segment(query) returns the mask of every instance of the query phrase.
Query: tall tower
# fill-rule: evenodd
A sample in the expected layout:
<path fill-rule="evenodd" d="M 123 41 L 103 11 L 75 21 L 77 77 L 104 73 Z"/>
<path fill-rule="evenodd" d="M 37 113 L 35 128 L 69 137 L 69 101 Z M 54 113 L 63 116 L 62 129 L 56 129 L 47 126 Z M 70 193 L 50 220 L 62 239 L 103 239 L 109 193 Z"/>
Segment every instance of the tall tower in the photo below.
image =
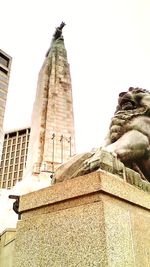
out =
<path fill-rule="evenodd" d="M 31 130 L 28 155 L 26 169 L 25 173 L 38 174 L 42 172 L 52 172 L 63 162 L 67 161 L 75 152 L 75 144 L 74 123 L 72 99 L 72 92 L 69 65 L 67 59 L 67 53 L 64 44 L 64 40 L 62 34 L 62 30 L 65 24 L 62 22 L 55 32 L 49 49 L 47 53 L 42 67 L 40 71 L 37 86 L 36 96 L 33 109 L 31 126 Z"/>
<path fill-rule="evenodd" d="M 3 129 L 3 125 L 5 109 L 7 96 L 8 88 L 10 74 L 11 62 L 12 60 L 10 56 L 0 49 L 0 160 L 1 158 L 3 143 L 4 134 Z"/>

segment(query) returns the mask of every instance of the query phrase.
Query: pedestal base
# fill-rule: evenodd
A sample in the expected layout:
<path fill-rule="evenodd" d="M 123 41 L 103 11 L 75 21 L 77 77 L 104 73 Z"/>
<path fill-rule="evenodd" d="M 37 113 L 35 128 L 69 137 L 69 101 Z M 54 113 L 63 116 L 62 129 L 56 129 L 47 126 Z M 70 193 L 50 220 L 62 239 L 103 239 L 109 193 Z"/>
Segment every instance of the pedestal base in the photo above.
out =
<path fill-rule="evenodd" d="M 15 247 L 14 266 L 19 267 L 27 266 L 34 267 L 68 267 L 81 266 L 79 267 L 89 266 L 130 267 L 134 266 L 139 267 L 143 266 L 148 267 L 150 262 L 150 197 L 149 193 L 143 191 L 129 184 L 117 177 L 103 171 L 93 173 L 62 182 L 50 187 L 22 196 L 20 202 L 20 211 L 22 214 L 22 220 L 18 223 Z"/>

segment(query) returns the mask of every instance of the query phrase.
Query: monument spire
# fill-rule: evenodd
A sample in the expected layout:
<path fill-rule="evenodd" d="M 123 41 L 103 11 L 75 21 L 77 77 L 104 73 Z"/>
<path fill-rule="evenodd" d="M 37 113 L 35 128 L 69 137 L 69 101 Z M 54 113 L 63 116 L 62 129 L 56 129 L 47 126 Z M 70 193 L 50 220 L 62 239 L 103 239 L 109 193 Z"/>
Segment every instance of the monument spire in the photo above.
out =
<path fill-rule="evenodd" d="M 59 27 L 57 27 L 53 36 L 50 48 L 47 53 L 42 67 L 39 74 L 36 95 L 32 114 L 31 133 L 29 147 L 29 151 L 27 161 L 26 172 L 32 172 L 32 174 L 38 174 L 41 172 L 52 172 L 63 162 L 67 161 L 75 152 L 74 120 L 73 113 L 71 79 L 69 66 L 67 58 L 67 53 L 64 44 L 64 40 L 62 36 L 62 30 L 66 23 L 62 22 Z"/>

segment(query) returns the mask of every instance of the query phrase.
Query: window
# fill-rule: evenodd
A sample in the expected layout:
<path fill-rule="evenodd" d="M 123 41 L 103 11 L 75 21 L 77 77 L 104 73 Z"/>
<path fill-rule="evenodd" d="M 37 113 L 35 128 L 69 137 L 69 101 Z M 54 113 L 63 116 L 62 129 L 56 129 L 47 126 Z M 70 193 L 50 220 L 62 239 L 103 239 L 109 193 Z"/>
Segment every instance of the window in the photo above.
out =
<path fill-rule="evenodd" d="M 27 141 L 26 140 L 26 136 L 23 136 L 23 142 Z"/>
<path fill-rule="evenodd" d="M 3 186 L 1 187 L 6 188 L 6 182 L 3 182 Z"/>
<path fill-rule="evenodd" d="M 11 154 L 11 158 L 14 157 L 15 153 L 13 151 Z"/>
<path fill-rule="evenodd" d="M 13 166 L 10 166 L 9 171 L 12 171 L 13 170 Z"/>
<path fill-rule="evenodd" d="M 24 162 L 24 156 L 21 157 L 21 162 Z"/>
<path fill-rule="evenodd" d="M 21 151 L 17 151 L 16 154 L 16 156 L 19 156 L 20 152 Z"/>
<path fill-rule="evenodd" d="M 20 179 L 23 175 L 23 171 L 19 171 L 19 177 Z"/>
<path fill-rule="evenodd" d="M 17 150 L 21 149 L 20 148 L 20 144 L 17 145 Z"/>
<path fill-rule="evenodd" d="M 16 150 L 15 149 L 15 145 L 12 146 L 12 151 Z"/>
<path fill-rule="evenodd" d="M 23 164 L 20 164 L 20 168 L 22 171 L 23 167 Z"/>
<path fill-rule="evenodd" d="M 8 143 L 9 146 L 11 144 L 11 140 L 9 140 Z"/>
<path fill-rule="evenodd" d="M 3 167 L 4 165 L 4 161 L 1 161 L 0 167 Z"/>
<path fill-rule="evenodd" d="M 17 157 L 15 161 L 17 164 L 19 161 L 19 157 Z"/>
<path fill-rule="evenodd" d="M 10 164 L 13 164 L 14 160 L 15 159 L 11 159 L 10 162 Z"/>
<path fill-rule="evenodd" d="M 22 142 L 21 141 L 21 137 L 18 138 L 18 143 Z"/>
<path fill-rule="evenodd" d="M 10 189 L 11 185 L 11 181 L 8 181 L 8 186 Z"/>
<path fill-rule="evenodd" d="M 18 169 L 18 165 L 15 165 L 15 171 L 19 170 Z"/>
<path fill-rule="evenodd" d="M 4 55 L 5 54 L 0 53 L 0 64 L 5 65 L 3 66 L 8 67 L 9 65 L 9 58 Z"/>
<path fill-rule="evenodd" d="M 14 172 L 14 178 L 17 178 L 17 172 Z"/>
<path fill-rule="evenodd" d="M 22 143 L 22 148 L 25 148 L 25 143 Z"/>
<path fill-rule="evenodd" d="M 24 148 L 21 152 L 21 155 L 24 155 L 25 154 L 25 150 Z"/>
<path fill-rule="evenodd" d="M 7 174 L 4 174 L 3 179 L 4 180 L 8 179 L 7 178 Z"/>
<path fill-rule="evenodd" d="M 4 146 L 6 146 L 6 141 L 4 141 Z"/>
<path fill-rule="evenodd" d="M 0 66 L 0 71 L 7 75 L 8 73 L 9 72 Z"/>
<path fill-rule="evenodd" d="M 13 139 L 13 144 L 16 144 L 16 139 Z"/>
<path fill-rule="evenodd" d="M 12 177 L 12 173 L 9 173 L 9 179 L 13 178 Z"/>
<path fill-rule="evenodd" d="M 17 180 L 15 180 L 17 179 L 13 180 L 13 186 L 16 184 Z"/>
<path fill-rule="evenodd" d="M 5 167 L 5 173 L 7 173 L 8 169 L 8 167 Z"/>

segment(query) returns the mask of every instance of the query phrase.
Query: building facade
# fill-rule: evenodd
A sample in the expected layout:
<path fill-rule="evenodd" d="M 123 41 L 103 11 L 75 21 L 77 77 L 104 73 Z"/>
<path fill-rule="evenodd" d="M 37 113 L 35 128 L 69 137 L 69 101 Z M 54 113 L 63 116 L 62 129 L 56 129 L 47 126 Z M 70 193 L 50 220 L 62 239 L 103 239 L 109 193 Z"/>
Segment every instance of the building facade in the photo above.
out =
<path fill-rule="evenodd" d="M 30 134 L 30 127 L 22 129 L 16 130 L 6 133 L 5 134 L 2 153 L 0 169 L 0 188 L 11 189 L 16 183 L 18 181 L 22 180 L 24 168 L 25 168 L 26 164 Z"/>
<path fill-rule="evenodd" d="M 1 157 L 2 150 L 3 144 L 4 133 L 3 130 L 3 125 L 5 110 L 7 96 L 8 88 L 10 73 L 12 59 L 10 56 L 0 49 L 0 159 Z"/>

